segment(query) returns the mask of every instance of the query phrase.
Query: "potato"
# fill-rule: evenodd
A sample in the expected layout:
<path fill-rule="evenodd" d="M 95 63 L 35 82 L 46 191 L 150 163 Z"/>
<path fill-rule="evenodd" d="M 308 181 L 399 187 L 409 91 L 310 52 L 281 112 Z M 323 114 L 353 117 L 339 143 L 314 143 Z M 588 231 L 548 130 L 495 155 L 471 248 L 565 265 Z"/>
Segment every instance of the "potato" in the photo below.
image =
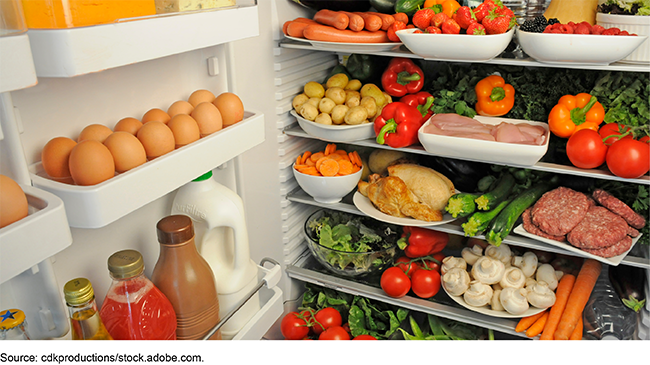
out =
<path fill-rule="evenodd" d="M 400 151 L 383 149 L 375 149 L 370 155 L 368 159 L 368 165 L 370 172 L 375 173 L 382 175 L 387 172 L 387 168 L 390 164 L 399 159 L 409 157 L 406 153 Z"/>
<path fill-rule="evenodd" d="M 360 91 L 362 98 L 366 96 L 371 96 L 376 99 L 375 100 L 378 106 L 387 104 L 386 103 L 386 99 L 382 90 L 381 90 L 375 85 L 371 83 L 368 83 L 363 86 Z"/>
<path fill-rule="evenodd" d="M 360 105 L 360 97 L 356 95 L 352 95 L 351 97 L 346 100 L 345 105 L 349 107 L 350 108 Z"/>
<path fill-rule="evenodd" d="M 335 87 L 342 88 L 346 87 L 348 83 L 349 79 L 347 75 L 343 73 L 338 73 L 340 74 L 336 74 L 329 78 L 326 82 L 326 87 L 327 89 Z"/>
<path fill-rule="evenodd" d="M 295 96 L 292 101 L 292 107 L 295 109 L 293 110 L 298 110 L 299 107 L 309 100 L 309 98 L 306 94 L 302 93 Z"/>
<path fill-rule="evenodd" d="M 375 116 L 378 109 L 377 106 L 375 99 L 371 96 L 366 96 L 361 99 L 361 100 L 359 105 L 364 107 L 367 109 L 368 113 L 368 118 L 371 118 Z"/>
<path fill-rule="evenodd" d="M 353 80 L 349 80 L 348 84 L 344 87 L 344 90 L 348 90 L 357 91 L 361 89 L 362 85 L 361 81 L 357 79 L 351 79 Z"/>
<path fill-rule="evenodd" d="M 349 109 L 344 118 L 345 123 L 351 125 L 356 125 L 364 123 L 368 117 L 368 113 L 366 108 L 361 106 L 356 106 Z"/>
<path fill-rule="evenodd" d="M 330 114 L 332 110 L 336 105 L 336 103 L 332 100 L 326 97 L 325 97 L 320 100 L 320 101 L 318 105 L 318 108 L 320 112 Z"/>
<path fill-rule="evenodd" d="M 318 106 L 320 102 L 321 98 L 313 97 L 312 98 L 308 98 L 310 99 L 306 102 L 306 104 L 310 104 L 316 107 L 318 107 Z"/>
<path fill-rule="evenodd" d="M 344 120 L 345 116 L 349 109 L 350 108 L 345 105 L 338 105 L 333 108 L 333 109 L 331 113 L 332 122 L 337 125 L 340 124 L 344 123 Z"/>
<path fill-rule="evenodd" d="M 346 93 L 343 89 L 338 87 L 333 87 L 335 88 L 330 88 L 325 91 L 325 96 L 333 100 L 337 105 L 344 104 L 346 100 Z"/>
<path fill-rule="evenodd" d="M 304 118 L 311 121 L 314 121 L 316 117 L 317 117 L 319 113 L 317 107 L 311 104 L 307 103 L 304 103 L 300 110 L 300 115 Z"/>
<path fill-rule="evenodd" d="M 332 125 L 332 120 L 329 114 L 327 113 L 321 113 L 315 118 L 314 122 L 325 125 Z"/>
<path fill-rule="evenodd" d="M 361 99 L 361 94 L 357 91 L 349 90 L 345 90 L 346 94 L 346 103 L 351 97 L 356 96 L 360 99 L 359 100 Z"/>
<path fill-rule="evenodd" d="M 307 83 L 304 87 L 304 92 L 307 96 L 311 98 L 313 97 L 322 98 L 325 94 L 325 89 L 320 83 L 313 81 Z"/>

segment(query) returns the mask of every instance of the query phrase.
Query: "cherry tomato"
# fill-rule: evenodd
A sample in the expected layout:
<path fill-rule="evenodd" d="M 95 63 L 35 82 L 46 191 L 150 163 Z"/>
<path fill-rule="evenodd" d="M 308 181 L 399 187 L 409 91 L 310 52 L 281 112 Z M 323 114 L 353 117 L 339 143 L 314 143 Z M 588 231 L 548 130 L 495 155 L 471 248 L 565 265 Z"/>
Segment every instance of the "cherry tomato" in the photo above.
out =
<path fill-rule="evenodd" d="M 281 322 L 281 332 L 285 339 L 290 340 L 301 340 L 308 336 L 309 328 L 307 323 L 301 314 L 297 312 L 291 312 L 284 316 Z"/>
<path fill-rule="evenodd" d="M 404 296 L 408 293 L 411 288 L 411 281 L 407 275 L 398 267 L 390 267 L 383 272 L 380 280 L 380 284 L 385 293 L 390 296 L 395 298 L 399 298 Z"/>
<path fill-rule="evenodd" d="M 624 133 L 630 128 L 621 124 L 613 123 L 609 123 L 604 125 L 600 128 L 598 132 L 602 139 L 606 145 L 610 145 L 615 142 L 620 138 L 618 137 L 608 137 L 611 136 L 616 136 Z M 628 136 L 624 137 L 625 138 Z"/>
<path fill-rule="evenodd" d="M 441 271 L 441 264 L 439 264 L 438 263 L 431 260 L 425 260 L 422 266 L 422 267 L 437 271 L 439 274 Z M 445 255 L 441 253 L 437 253 L 433 255 L 432 255 L 434 259 L 438 260 L 441 263 L 445 256 Z"/>
<path fill-rule="evenodd" d="M 327 329 L 321 333 L 318 339 L 321 340 L 350 340 L 350 336 L 346 330 L 340 326 L 334 326 Z"/>
<path fill-rule="evenodd" d="M 363 334 L 353 338 L 352 340 L 376 340 L 378 339 L 370 335 L 366 334 Z"/>
<path fill-rule="evenodd" d="M 584 129 L 576 132 L 568 139 L 566 147 L 566 152 L 569 159 L 574 166 L 585 169 L 590 169 L 595 168 L 603 164 L 605 160 L 608 148 L 602 141 L 602 137 L 599 133 L 589 129 Z"/>
<path fill-rule="evenodd" d="M 313 326 L 312 328 L 315 334 L 319 335 L 325 330 L 331 327 L 340 326 L 342 325 L 342 318 L 339 312 L 334 308 L 330 307 L 326 307 L 318 311 L 314 316 Z"/>
<path fill-rule="evenodd" d="M 614 175 L 625 178 L 637 178 L 647 173 L 650 168 L 650 144 L 629 138 L 624 138 L 612 144 L 609 148 L 606 156 L 607 166 Z"/>
<path fill-rule="evenodd" d="M 403 256 L 394 261 L 397 263 L 401 263 L 396 266 L 398 267 L 409 277 L 411 276 L 413 272 L 421 267 L 420 263 L 416 261 L 409 264 L 409 262 L 411 259 L 405 256 Z"/>
<path fill-rule="evenodd" d="M 645 143 L 650 143 L 650 136 L 647 135 L 642 137 L 638 140 Z"/>
<path fill-rule="evenodd" d="M 432 297 L 437 294 L 440 288 L 441 280 L 440 274 L 435 270 L 420 269 L 414 272 L 412 276 L 412 290 L 418 297 L 423 298 L 428 298 Z"/>

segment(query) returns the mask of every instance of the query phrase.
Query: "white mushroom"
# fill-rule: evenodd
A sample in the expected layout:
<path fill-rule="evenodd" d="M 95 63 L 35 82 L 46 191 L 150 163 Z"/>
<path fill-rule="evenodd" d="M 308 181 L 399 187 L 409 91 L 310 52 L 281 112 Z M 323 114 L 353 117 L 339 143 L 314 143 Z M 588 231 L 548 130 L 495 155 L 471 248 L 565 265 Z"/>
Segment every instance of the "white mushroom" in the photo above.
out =
<path fill-rule="evenodd" d="M 501 289 L 496 289 L 498 290 L 494 290 L 492 298 L 490 302 L 491 309 L 497 311 L 505 311 L 504 307 L 501 305 L 500 300 Z"/>
<path fill-rule="evenodd" d="M 563 271 L 556 270 L 555 272 L 558 282 L 563 277 L 564 273 Z"/>
<path fill-rule="evenodd" d="M 539 281 L 534 285 L 527 292 L 527 299 L 529 303 L 533 306 L 537 308 L 544 309 L 550 307 L 554 304 L 556 300 L 556 296 L 554 292 L 550 289 L 547 283 L 543 281 Z"/>
<path fill-rule="evenodd" d="M 534 278 L 531 277 L 527 277 L 525 283 L 525 288 L 526 290 L 530 290 L 537 282 Z"/>
<path fill-rule="evenodd" d="M 500 290 L 504 288 L 499 284 L 501 283 L 497 283 L 492 285 L 493 290 Z"/>
<path fill-rule="evenodd" d="M 466 247 L 461 251 L 461 255 L 468 265 L 474 265 L 477 260 L 481 257 L 483 256 L 483 252 L 482 248 L 478 245 L 474 245 L 472 248 Z"/>
<path fill-rule="evenodd" d="M 526 295 L 527 293 L 525 289 L 521 288 L 518 289 L 514 288 L 505 288 L 501 291 L 500 298 L 500 302 L 504 308 L 507 312 L 512 314 L 517 315 L 524 313 L 529 308 L 529 304 Z"/>
<path fill-rule="evenodd" d="M 519 288 L 524 288 L 526 281 L 526 277 L 523 273 L 521 269 L 516 267 L 512 266 L 505 270 L 505 273 L 503 277 L 500 281 L 500 285 L 504 288 L 508 287 Z"/>
<path fill-rule="evenodd" d="M 507 267 L 511 265 L 512 252 L 510 248 L 507 244 L 501 244 L 500 246 L 496 246 L 490 245 L 485 250 L 485 256 L 491 257 L 500 261 Z"/>
<path fill-rule="evenodd" d="M 557 288 L 558 283 L 558 279 L 556 275 L 555 269 L 549 264 L 543 264 L 538 267 L 536 274 L 536 279 L 538 282 L 543 281 L 548 284 L 549 289 L 554 290 Z"/>
<path fill-rule="evenodd" d="M 470 279 L 468 272 L 466 270 L 456 267 L 451 269 L 442 276 L 442 284 L 447 292 L 451 295 L 455 296 L 459 296 L 463 294 L 469 287 Z"/>
<path fill-rule="evenodd" d="M 490 286 L 479 281 L 475 280 L 475 281 L 470 282 L 469 288 L 464 292 L 463 297 L 465 301 L 468 305 L 479 307 L 486 305 L 491 301 L 493 294 L 493 290 Z"/>
<path fill-rule="evenodd" d="M 467 264 L 465 260 L 461 257 L 447 256 L 442 260 L 441 272 L 443 275 L 452 268 L 454 267 L 458 267 L 464 270 L 468 269 L 467 268 Z"/>
<path fill-rule="evenodd" d="M 512 258 L 512 265 L 520 268 L 526 277 L 532 277 L 536 271 L 538 263 L 538 259 L 535 253 L 529 251 L 520 256 L 516 256 Z"/>
<path fill-rule="evenodd" d="M 477 260 L 471 271 L 473 279 L 489 285 L 499 283 L 505 272 L 505 268 L 504 264 L 500 261 L 486 256 L 483 256 Z"/>

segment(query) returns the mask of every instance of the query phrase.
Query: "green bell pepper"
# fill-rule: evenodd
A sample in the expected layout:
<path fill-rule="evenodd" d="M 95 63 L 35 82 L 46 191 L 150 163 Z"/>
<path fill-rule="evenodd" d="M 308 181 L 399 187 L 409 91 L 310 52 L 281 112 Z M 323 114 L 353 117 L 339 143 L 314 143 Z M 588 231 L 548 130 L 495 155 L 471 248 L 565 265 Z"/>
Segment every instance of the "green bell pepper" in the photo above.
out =
<path fill-rule="evenodd" d="M 352 79 L 357 79 L 364 83 L 374 82 L 380 79 L 383 72 L 387 64 L 386 58 L 378 56 L 362 54 L 351 54 L 347 60 L 346 67 Z"/>

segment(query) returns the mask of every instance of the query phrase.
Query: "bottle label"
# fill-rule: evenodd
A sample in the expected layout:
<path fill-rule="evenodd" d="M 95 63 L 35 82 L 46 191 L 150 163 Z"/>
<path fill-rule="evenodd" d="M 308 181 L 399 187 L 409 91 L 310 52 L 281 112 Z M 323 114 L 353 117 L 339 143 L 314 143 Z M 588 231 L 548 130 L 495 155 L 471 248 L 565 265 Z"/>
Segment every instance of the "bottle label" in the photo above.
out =
<path fill-rule="evenodd" d="M 206 213 L 198 209 L 199 208 L 192 204 L 175 204 L 174 209 L 185 214 L 189 216 L 194 220 L 199 221 L 204 221 L 207 217 Z"/>

